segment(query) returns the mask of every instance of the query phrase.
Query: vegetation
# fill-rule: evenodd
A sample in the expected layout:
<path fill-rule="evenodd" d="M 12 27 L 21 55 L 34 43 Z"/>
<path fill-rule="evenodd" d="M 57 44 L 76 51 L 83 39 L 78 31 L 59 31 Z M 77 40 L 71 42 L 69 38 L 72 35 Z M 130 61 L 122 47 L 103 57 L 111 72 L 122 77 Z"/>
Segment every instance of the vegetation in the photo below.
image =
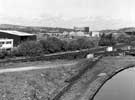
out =
<path fill-rule="evenodd" d="M 91 48 L 95 46 L 96 46 L 95 43 L 88 38 L 78 38 L 77 40 L 73 40 L 70 42 L 69 42 L 68 46 L 68 50 L 75 50 L 86 49 Z"/>
<path fill-rule="evenodd" d="M 52 66 L 55 68 L 40 69 L 38 70 L 24 71 L 17 73 L 4 73 L 0 75 L 0 90 L 1 88 L 0 96 L 0 100 L 52 100 L 52 99 L 66 84 L 66 82 L 64 82 L 66 79 L 71 77 L 76 73 L 82 68 L 85 66 L 81 66 L 79 67 L 75 65 L 75 64 L 81 61 L 74 60 L 70 61 L 63 60 L 61 61 L 57 60 L 55 61 L 49 61 L 49 64 L 48 61 L 37 62 L 33 62 L 25 63 L 27 62 L 21 63 L 16 63 L 12 64 L 10 63 L 5 65 L 4 67 L 8 68 L 9 67 L 11 68 L 17 66 L 15 67 L 20 67 L 33 66 L 33 63 L 35 66 L 46 67 Z M 71 65 L 68 64 L 70 63 Z"/>
<path fill-rule="evenodd" d="M 122 34 L 118 36 L 116 40 L 117 40 L 117 43 L 124 43 L 131 44 L 131 42 L 135 41 L 135 36 L 133 35 L 129 36 L 131 35 L 129 35 Z"/>
<path fill-rule="evenodd" d="M 40 40 L 40 44 L 42 44 L 43 48 L 45 53 L 53 53 L 63 51 L 62 49 L 64 45 L 63 46 L 63 41 L 60 40 L 60 39 L 53 37 L 49 37 L 49 38 L 42 40 L 44 39 Z"/>
<path fill-rule="evenodd" d="M 130 37 L 125 36 L 127 35 L 122 34 L 118 36 L 120 37 L 117 38 L 117 42 L 120 43 L 130 43 Z"/>
<path fill-rule="evenodd" d="M 116 44 L 116 42 L 112 34 L 107 34 L 107 35 L 103 33 L 103 34 L 100 35 L 99 47 L 100 46 L 112 46 Z"/>
<path fill-rule="evenodd" d="M 55 37 L 50 37 L 43 39 L 39 41 L 28 41 L 24 42 L 19 45 L 17 46 L 19 47 L 14 47 L 11 51 L 1 50 L 0 53 L 0 58 L 9 57 L 22 57 L 20 56 L 28 57 L 33 56 L 31 57 L 36 56 L 40 56 L 46 54 L 56 53 L 61 52 L 72 51 L 84 49 L 92 48 L 98 44 L 94 42 L 96 41 L 93 41 L 88 38 L 84 38 L 84 37 L 76 39 L 76 40 L 69 41 L 63 40 L 61 40 Z"/>
<path fill-rule="evenodd" d="M 55 37 L 49 37 L 49 38 L 42 40 L 44 39 L 40 40 L 41 45 L 42 44 L 44 51 L 44 53 L 54 53 L 64 51 L 68 51 L 77 50 L 91 48 L 95 46 L 95 45 L 90 39 L 86 38 L 81 38 L 74 40 L 73 40 L 69 42 L 62 40 L 59 39 Z"/>
<path fill-rule="evenodd" d="M 43 54 L 43 49 L 42 45 L 38 42 L 34 41 L 27 41 L 23 43 L 18 46 L 18 53 L 23 56 L 38 56 Z"/>
<path fill-rule="evenodd" d="M 2 59 L 6 57 L 7 55 L 8 57 L 8 53 L 5 49 L 1 49 L 0 52 L 0 58 L 2 58 Z"/>

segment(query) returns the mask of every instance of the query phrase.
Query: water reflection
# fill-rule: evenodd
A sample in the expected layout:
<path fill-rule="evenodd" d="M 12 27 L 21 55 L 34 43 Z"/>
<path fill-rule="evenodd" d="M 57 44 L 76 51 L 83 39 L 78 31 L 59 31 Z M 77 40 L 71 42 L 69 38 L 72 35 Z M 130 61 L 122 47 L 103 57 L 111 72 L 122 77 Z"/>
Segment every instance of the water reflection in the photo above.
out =
<path fill-rule="evenodd" d="M 95 97 L 94 100 L 135 100 L 135 68 L 132 68 L 125 70 L 121 72 L 116 75 L 105 84 L 100 90 Z"/>

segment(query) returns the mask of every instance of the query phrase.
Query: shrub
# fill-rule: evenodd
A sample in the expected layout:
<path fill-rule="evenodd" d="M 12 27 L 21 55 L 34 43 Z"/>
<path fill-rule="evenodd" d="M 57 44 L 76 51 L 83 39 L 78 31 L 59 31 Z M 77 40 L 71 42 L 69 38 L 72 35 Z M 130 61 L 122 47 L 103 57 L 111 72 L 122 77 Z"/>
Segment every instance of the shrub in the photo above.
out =
<path fill-rule="evenodd" d="M 23 43 L 18 46 L 18 51 L 16 52 L 23 56 L 38 56 L 43 54 L 43 48 L 41 44 L 39 42 L 35 41 L 27 41 Z"/>
<path fill-rule="evenodd" d="M 133 41 L 135 40 L 135 36 L 130 36 L 122 34 L 117 37 L 117 42 L 120 43 L 129 43 L 129 44 Z"/>
<path fill-rule="evenodd" d="M 116 42 L 113 36 L 113 34 L 109 34 L 107 35 L 103 33 L 100 37 L 99 46 L 112 46 L 116 44 Z"/>
<path fill-rule="evenodd" d="M 94 42 L 92 41 L 88 38 L 87 38 L 81 37 L 83 38 L 79 38 L 76 40 L 71 40 L 73 41 L 69 42 L 68 47 L 69 50 L 77 50 L 84 49 L 91 48 L 95 46 Z"/>
<path fill-rule="evenodd" d="M 85 49 L 90 48 L 95 46 L 93 42 L 88 38 L 79 38 L 78 40 L 77 38 L 77 42 L 79 45 L 80 50 L 81 49 Z"/>
<path fill-rule="evenodd" d="M 15 48 L 12 48 L 9 54 L 10 57 L 15 57 L 22 56 L 19 51 L 17 47 L 13 47 Z"/>
<path fill-rule="evenodd" d="M 65 49 L 63 47 L 63 43 L 60 39 L 53 37 L 49 37 L 49 38 L 42 40 L 40 40 L 40 42 L 42 45 L 44 49 L 44 52 L 47 53 L 52 53 L 59 52 Z"/>
<path fill-rule="evenodd" d="M 80 47 L 79 43 L 75 40 L 73 40 L 69 42 L 68 45 L 68 50 L 78 50 Z"/>
<path fill-rule="evenodd" d="M 1 49 L 0 52 L 0 58 L 2 58 L 2 59 L 6 57 L 7 55 L 8 57 L 8 53 L 5 49 Z"/>

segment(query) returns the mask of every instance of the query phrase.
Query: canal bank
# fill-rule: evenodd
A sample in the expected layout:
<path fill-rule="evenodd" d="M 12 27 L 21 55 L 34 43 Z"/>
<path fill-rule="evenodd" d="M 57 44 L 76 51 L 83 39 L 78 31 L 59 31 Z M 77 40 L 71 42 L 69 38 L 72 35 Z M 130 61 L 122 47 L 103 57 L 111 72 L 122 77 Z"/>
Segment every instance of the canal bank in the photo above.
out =
<path fill-rule="evenodd" d="M 120 72 L 128 68 L 134 67 L 135 65 L 135 57 L 127 56 L 115 56 L 113 57 L 105 57 L 98 62 L 94 67 L 86 72 L 76 84 L 74 84 L 70 90 L 62 96 L 60 100 L 93 100 L 96 95 L 103 85 L 110 79 L 115 75 Z"/>
<path fill-rule="evenodd" d="M 129 68 L 124 70 L 120 72 L 114 76 L 104 84 L 100 90 L 98 92 L 94 98 L 94 100 L 134 100 L 135 98 L 135 94 L 134 96 L 135 90 L 135 67 L 131 68 Z"/>
<path fill-rule="evenodd" d="M 114 71 L 108 74 L 109 73 L 107 73 L 102 76 L 101 76 L 94 81 L 91 85 L 92 85 L 92 88 L 89 88 L 88 93 L 86 94 L 91 95 L 87 97 L 90 98 L 87 100 L 96 100 L 94 99 L 97 94 L 100 90 L 106 83 L 106 82 L 116 75 L 124 70 L 134 67 L 135 67 L 135 64 L 131 64 L 133 65 L 128 65 L 127 67 L 123 67 L 122 69 L 122 67 L 117 69 Z"/>

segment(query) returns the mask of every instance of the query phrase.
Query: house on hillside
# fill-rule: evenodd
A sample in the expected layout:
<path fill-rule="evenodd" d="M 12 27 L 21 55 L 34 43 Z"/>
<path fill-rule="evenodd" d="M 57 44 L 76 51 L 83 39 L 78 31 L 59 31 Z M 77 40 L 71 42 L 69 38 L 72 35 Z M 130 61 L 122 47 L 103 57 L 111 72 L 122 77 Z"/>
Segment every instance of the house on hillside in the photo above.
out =
<path fill-rule="evenodd" d="M 22 42 L 29 40 L 36 40 L 36 35 L 23 32 L 14 31 L 8 30 L 0 30 L 0 39 L 13 39 L 13 46 L 17 46 L 18 45 Z"/>

